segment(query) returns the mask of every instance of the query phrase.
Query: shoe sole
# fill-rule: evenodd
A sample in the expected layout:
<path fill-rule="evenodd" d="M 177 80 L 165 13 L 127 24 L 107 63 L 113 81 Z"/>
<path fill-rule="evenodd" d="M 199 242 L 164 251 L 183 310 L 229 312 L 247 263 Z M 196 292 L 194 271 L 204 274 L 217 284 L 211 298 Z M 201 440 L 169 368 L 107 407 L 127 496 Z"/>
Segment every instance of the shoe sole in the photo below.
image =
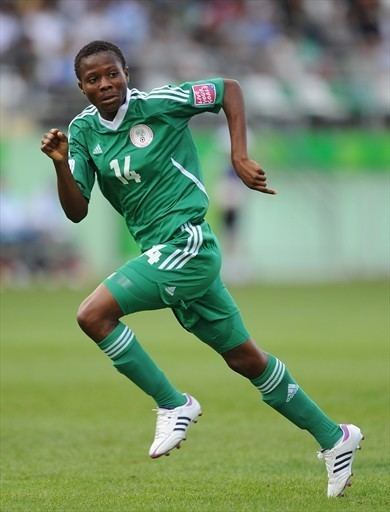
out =
<path fill-rule="evenodd" d="M 340 498 L 345 496 L 345 489 L 352 486 L 352 478 L 354 475 L 352 472 L 351 474 L 348 478 L 343 488 L 340 492 L 340 493 L 335 497 Z M 360 445 L 360 444 L 365 438 L 365 437 L 362 432 L 362 436 L 357 446 L 355 451 L 357 450 L 361 450 L 362 448 Z"/>
<path fill-rule="evenodd" d="M 167 452 L 156 455 L 151 456 L 151 457 L 153 460 L 159 458 L 163 456 L 169 456 L 172 450 L 176 449 L 180 449 L 181 447 L 182 442 L 186 441 L 186 437 L 185 437 L 182 439 L 175 445 L 167 451 Z M 189 426 L 193 423 L 195 424 L 197 423 L 200 416 L 204 413 L 200 412 L 197 417 L 192 420 Z M 190 427 L 188 427 L 187 432 L 189 428 Z"/>

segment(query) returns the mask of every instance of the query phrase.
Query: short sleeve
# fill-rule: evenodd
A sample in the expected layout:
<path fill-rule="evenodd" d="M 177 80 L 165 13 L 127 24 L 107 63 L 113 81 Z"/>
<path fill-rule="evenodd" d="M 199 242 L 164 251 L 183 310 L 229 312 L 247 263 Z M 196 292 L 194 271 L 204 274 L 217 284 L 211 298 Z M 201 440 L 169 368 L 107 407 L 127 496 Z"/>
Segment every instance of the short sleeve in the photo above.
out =
<path fill-rule="evenodd" d="M 81 128 L 76 123 L 72 122 L 69 126 L 68 131 L 69 153 L 69 164 L 72 174 L 84 197 L 89 201 L 95 180 L 95 172 L 86 146 Z"/>
<path fill-rule="evenodd" d="M 170 86 L 175 93 L 177 100 L 170 103 L 170 113 L 179 117 L 190 117 L 205 112 L 218 113 L 223 105 L 224 87 L 224 80 L 221 78 L 213 78 L 192 82 L 187 82 L 183 83 L 178 86 Z"/>

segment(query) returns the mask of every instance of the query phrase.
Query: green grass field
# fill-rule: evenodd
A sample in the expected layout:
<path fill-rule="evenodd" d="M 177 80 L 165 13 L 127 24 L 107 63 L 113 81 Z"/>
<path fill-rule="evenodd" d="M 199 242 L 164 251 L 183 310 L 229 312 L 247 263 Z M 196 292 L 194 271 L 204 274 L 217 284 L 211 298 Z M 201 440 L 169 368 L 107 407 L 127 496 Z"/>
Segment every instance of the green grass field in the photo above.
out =
<path fill-rule="evenodd" d="M 195 395 L 203 405 L 204 413 L 198 424 L 193 427 L 183 448 L 153 462 L 147 455 L 155 424 L 152 402 L 111 367 L 111 363 L 79 330 L 74 320 L 77 305 L 89 290 L 5 290 L 1 303 L 2 379 L 1 448 L 1 511 L 46 512 L 186 512 L 389 511 L 389 339 L 387 287 L 378 283 L 296 287 L 252 287 L 232 290 L 243 312 L 248 327 L 260 344 L 286 362 L 300 384 L 335 420 L 358 423 L 367 437 L 355 461 L 353 485 L 345 498 L 329 501 L 326 497 L 326 472 L 322 462 L 316 459 L 317 446 L 311 436 L 287 422 L 261 401 L 257 391 L 244 380 L 227 369 L 220 357 L 180 328 L 169 311 L 143 313 L 127 319 L 140 340 L 178 387 Z"/>

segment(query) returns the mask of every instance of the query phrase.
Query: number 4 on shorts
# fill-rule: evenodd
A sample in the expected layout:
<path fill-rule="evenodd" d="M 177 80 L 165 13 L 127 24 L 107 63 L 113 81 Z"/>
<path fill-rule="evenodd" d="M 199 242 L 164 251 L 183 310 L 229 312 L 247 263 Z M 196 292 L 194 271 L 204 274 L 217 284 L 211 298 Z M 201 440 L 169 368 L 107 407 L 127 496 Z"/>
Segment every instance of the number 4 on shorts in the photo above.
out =
<path fill-rule="evenodd" d="M 166 244 L 160 244 L 154 246 L 143 254 L 148 257 L 148 263 L 152 265 L 152 264 L 157 263 L 160 259 L 162 254 L 159 250 L 166 246 L 164 245 Z"/>

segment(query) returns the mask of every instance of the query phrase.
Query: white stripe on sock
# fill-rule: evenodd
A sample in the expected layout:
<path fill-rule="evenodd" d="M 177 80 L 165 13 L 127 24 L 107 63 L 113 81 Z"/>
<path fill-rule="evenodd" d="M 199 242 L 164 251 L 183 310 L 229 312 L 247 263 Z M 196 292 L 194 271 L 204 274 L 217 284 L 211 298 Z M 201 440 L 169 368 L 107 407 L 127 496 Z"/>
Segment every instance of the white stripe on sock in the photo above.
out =
<path fill-rule="evenodd" d="M 116 351 L 119 345 L 122 345 L 124 339 L 128 337 L 131 333 L 131 331 L 127 326 L 118 338 L 117 338 L 115 342 L 110 345 L 110 346 L 103 350 L 110 358 L 112 353 L 112 352 Z"/>
<path fill-rule="evenodd" d="M 134 337 L 134 333 L 130 331 L 130 337 L 125 340 L 120 347 L 118 347 L 117 351 L 111 354 L 110 358 L 112 359 L 117 356 L 121 353 L 125 351 L 125 350 L 129 345 L 133 339 Z"/>
<path fill-rule="evenodd" d="M 266 387 L 273 381 L 275 376 L 279 370 L 279 367 L 281 363 L 278 359 L 276 359 L 276 363 L 274 368 L 271 374 L 267 380 L 262 384 L 258 386 L 258 389 L 261 391 Z"/>
<path fill-rule="evenodd" d="M 275 389 L 281 381 L 284 375 L 285 371 L 285 365 L 281 362 L 280 365 L 278 372 L 275 376 L 273 380 L 269 385 L 265 387 L 263 385 L 262 390 L 261 390 L 263 394 L 265 394 L 269 393 Z"/>

